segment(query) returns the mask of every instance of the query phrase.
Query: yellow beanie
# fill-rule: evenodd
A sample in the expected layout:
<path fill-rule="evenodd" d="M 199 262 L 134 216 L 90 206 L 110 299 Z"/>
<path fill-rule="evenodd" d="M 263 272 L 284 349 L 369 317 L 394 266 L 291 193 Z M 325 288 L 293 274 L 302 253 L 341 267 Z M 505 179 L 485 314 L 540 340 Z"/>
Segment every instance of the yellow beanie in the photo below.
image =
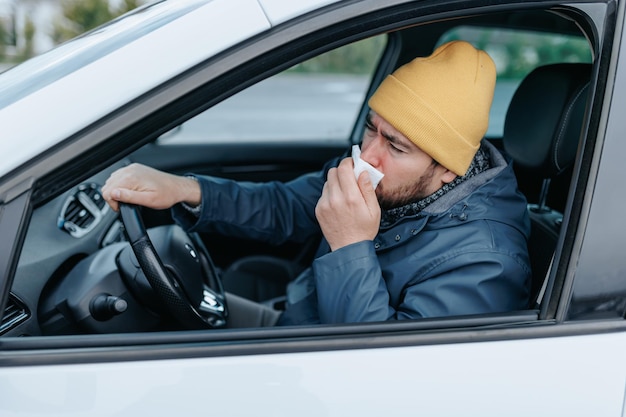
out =
<path fill-rule="evenodd" d="M 466 173 L 488 127 L 489 113 L 494 93 L 496 73 L 495 65 L 488 54 L 463 41 L 453 41 L 440 46 L 428 57 L 418 57 L 396 70 L 384 80 L 369 101 L 370 108 L 443 166 L 460 176 Z"/>

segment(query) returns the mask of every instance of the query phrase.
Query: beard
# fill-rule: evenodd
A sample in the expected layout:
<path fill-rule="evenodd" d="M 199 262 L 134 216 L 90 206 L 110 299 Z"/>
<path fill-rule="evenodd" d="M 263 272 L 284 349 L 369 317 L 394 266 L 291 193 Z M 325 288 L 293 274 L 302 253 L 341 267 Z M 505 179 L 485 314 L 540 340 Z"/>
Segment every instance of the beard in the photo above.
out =
<path fill-rule="evenodd" d="M 421 175 L 417 182 L 401 186 L 395 189 L 386 190 L 381 182 L 375 191 L 382 210 L 388 210 L 406 205 L 422 199 L 431 194 L 428 190 L 435 172 L 435 165 L 431 165 L 427 171 Z"/>

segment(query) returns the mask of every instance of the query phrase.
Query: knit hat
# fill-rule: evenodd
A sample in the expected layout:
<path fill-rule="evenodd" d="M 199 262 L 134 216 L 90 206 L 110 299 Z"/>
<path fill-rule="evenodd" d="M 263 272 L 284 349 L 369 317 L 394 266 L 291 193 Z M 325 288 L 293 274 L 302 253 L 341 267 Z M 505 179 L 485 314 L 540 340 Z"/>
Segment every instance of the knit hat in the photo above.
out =
<path fill-rule="evenodd" d="M 404 65 L 385 78 L 369 101 L 370 108 L 443 166 L 460 176 L 465 175 L 487 129 L 490 109 L 494 93 L 496 73 L 495 65 L 488 54 L 463 41 L 453 41 L 440 46 L 428 57 L 419 57 Z"/>

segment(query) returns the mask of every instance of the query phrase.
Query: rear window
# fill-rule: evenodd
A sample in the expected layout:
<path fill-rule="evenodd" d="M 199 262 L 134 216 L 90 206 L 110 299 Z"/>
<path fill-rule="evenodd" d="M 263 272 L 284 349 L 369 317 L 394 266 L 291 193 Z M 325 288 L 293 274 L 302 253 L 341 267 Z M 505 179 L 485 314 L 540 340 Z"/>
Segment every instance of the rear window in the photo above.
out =
<path fill-rule="evenodd" d="M 464 40 L 489 53 L 495 62 L 497 70 L 497 80 L 493 103 L 490 116 L 490 124 L 486 135 L 489 139 L 502 137 L 503 133 L 505 115 L 513 95 L 522 79 L 535 68 L 549 64 L 565 62 L 583 62 L 590 63 L 592 59 L 591 49 L 587 40 L 582 36 L 567 36 L 559 34 L 529 32 L 504 29 L 482 28 L 461 26 L 444 34 L 439 41 L 438 45 L 454 40 Z"/>

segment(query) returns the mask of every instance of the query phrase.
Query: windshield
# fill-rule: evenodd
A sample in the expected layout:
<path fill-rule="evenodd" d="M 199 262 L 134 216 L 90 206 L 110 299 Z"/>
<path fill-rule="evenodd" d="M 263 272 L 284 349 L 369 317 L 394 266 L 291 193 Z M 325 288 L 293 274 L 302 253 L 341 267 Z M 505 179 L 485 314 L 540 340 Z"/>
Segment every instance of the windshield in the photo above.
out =
<path fill-rule="evenodd" d="M 136 9 L 129 13 L 111 22 L 61 45 L 43 54 L 33 58 L 5 72 L 0 75 L 0 108 L 5 107 L 81 68 L 157 29 L 208 2 L 210 0 L 161 0 Z"/>

